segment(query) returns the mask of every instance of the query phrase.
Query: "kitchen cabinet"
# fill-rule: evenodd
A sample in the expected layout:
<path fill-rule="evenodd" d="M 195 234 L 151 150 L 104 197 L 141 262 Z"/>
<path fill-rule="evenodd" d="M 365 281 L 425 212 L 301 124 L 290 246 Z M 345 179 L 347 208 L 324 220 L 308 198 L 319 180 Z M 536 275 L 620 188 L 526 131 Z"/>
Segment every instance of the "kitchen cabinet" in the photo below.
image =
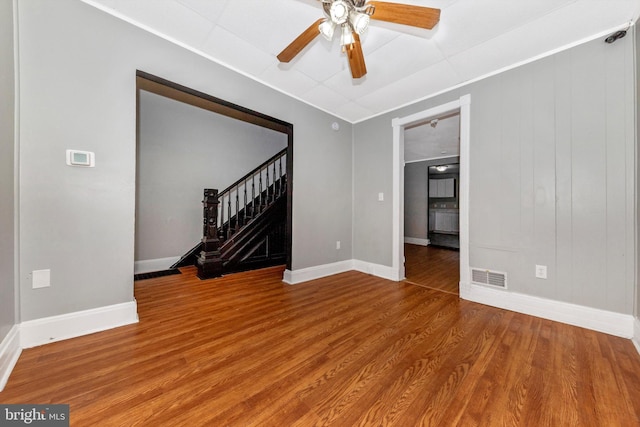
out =
<path fill-rule="evenodd" d="M 429 179 L 429 198 L 448 198 L 455 197 L 455 178 L 447 178 L 443 179 Z"/>
<path fill-rule="evenodd" d="M 436 232 L 455 233 L 459 233 L 459 213 L 456 211 L 438 211 L 440 210 L 434 212 L 434 222 L 432 230 Z"/>

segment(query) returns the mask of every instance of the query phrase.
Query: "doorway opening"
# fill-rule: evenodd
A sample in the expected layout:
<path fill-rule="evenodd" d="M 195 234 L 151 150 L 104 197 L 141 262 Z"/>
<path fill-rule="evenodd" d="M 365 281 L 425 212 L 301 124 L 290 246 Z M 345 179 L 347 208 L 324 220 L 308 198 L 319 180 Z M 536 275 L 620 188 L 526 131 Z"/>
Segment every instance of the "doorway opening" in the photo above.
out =
<path fill-rule="evenodd" d="M 459 270 L 459 204 L 460 182 L 459 176 L 460 130 L 460 117 L 459 110 L 435 117 L 430 117 L 420 123 L 405 126 L 404 137 L 404 243 L 405 271 L 406 281 L 418 285 L 458 294 Z"/>
<path fill-rule="evenodd" d="M 428 168 L 427 216 L 428 243 L 433 246 L 455 250 L 459 250 L 459 194 L 460 190 L 459 181 L 459 160 L 443 163 Z M 405 226 L 405 235 L 408 233 Z"/>
<path fill-rule="evenodd" d="M 278 229 L 272 232 L 261 225 L 260 236 L 252 238 L 251 245 L 243 245 L 240 249 L 254 251 L 248 254 L 235 255 L 234 264 L 245 263 L 236 269 L 252 269 L 267 265 L 269 252 L 274 253 L 273 261 L 291 267 L 291 238 L 293 159 L 293 125 L 263 114 L 141 71 L 136 72 L 137 107 L 136 230 L 136 257 L 134 262 L 136 275 L 183 266 L 188 256 L 195 262 L 202 249 L 203 228 L 211 228 L 211 223 L 203 224 L 203 191 L 212 188 L 224 188 L 255 167 L 259 171 L 253 176 L 244 180 L 242 192 L 256 198 L 245 202 L 241 211 L 236 208 L 241 186 L 234 184 L 233 203 L 230 195 L 220 203 L 219 218 L 233 224 L 235 233 L 252 218 L 264 217 L 276 205 L 282 222 Z M 154 105 L 159 112 L 171 104 L 171 112 L 156 115 L 150 123 L 158 123 L 158 118 L 175 113 L 181 118 L 179 135 L 165 136 L 159 130 L 144 139 L 161 141 L 156 148 L 145 146 L 145 152 L 141 153 L 141 101 L 144 97 L 147 106 Z M 153 182 L 155 176 L 163 185 L 155 185 L 145 197 L 145 217 L 141 216 L 141 159 L 144 155 L 148 173 L 147 182 Z M 145 244 L 145 250 L 155 256 L 141 257 L 141 223 L 150 218 L 155 210 L 162 217 L 147 221 L 145 236 L 152 240 Z M 165 238 L 153 235 L 157 231 L 160 235 L 163 227 L 176 229 Z M 182 203 L 189 205 L 189 213 L 185 210 L 173 212 L 173 206 Z M 232 231 L 218 226 L 219 232 L 214 234 L 227 237 Z M 157 251 L 163 240 L 169 242 L 164 255 Z M 273 251 L 276 231 L 280 249 L 277 253 Z M 180 250 L 176 250 L 176 241 L 180 236 L 183 240 Z M 268 158 L 269 165 L 262 164 Z M 167 196 L 172 191 L 173 199 Z"/>
<path fill-rule="evenodd" d="M 464 95 L 455 101 L 404 117 L 394 119 L 392 123 L 393 127 L 393 239 L 392 248 L 392 268 L 398 281 L 406 278 L 405 255 L 405 206 L 404 202 L 405 192 L 405 133 L 406 129 L 425 123 L 448 114 L 459 114 L 459 184 L 458 204 L 459 232 L 459 279 L 458 288 L 462 287 L 469 283 L 469 151 L 470 125 L 470 95 Z"/>

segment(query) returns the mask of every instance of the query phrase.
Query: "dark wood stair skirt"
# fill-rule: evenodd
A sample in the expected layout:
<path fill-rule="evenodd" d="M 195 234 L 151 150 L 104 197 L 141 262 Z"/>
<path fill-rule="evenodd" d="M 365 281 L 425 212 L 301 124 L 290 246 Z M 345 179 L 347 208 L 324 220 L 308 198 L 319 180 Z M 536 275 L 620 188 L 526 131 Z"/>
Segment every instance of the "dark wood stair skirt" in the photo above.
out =
<path fill-rule="evenodd" d="M 173 267 L 169 268 L 171 269 L 152 272 L 143 273 L 139 273 L 134 275 L 134 281 L 142 280 L 160 277 L 172 275 L 182 274 L 179 269 Z"/>

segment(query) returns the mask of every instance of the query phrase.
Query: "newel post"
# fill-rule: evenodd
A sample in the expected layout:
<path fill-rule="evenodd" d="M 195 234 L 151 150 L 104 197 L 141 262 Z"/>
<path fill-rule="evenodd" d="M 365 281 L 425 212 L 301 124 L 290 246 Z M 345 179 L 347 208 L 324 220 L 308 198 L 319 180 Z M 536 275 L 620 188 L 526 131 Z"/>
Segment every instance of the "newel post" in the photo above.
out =
<path fill-rule="evenodd" d="M 220 242 L 218 238 L 217 222 L 218 212 L 218 189 L 205 189 L 203 203 L 203 228 L 202 249 L 197 259 L 197 276 L 201 279 L 207 279 L 222 276 L 222 260 L 220 256 Z"/>

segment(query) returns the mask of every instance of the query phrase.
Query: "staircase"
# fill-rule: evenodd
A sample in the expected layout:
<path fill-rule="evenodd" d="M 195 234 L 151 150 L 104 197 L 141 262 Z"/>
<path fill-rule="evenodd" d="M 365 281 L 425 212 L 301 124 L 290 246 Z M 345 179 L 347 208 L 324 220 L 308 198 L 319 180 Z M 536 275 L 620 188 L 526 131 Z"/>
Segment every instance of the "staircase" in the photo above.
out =
<path fill-rule="evenodd" d="M 198 269 L 198 278 L 205 279 L 222 276 L 222 274 L 282 264 L 286 262 L 286 222 L 287 202 L 286 148 L 219 193 L 217 189 L 205 189 L 203 203 L 203 239 L 188 252 L 175 264 L 170 268 L 175 268 L 195 264 Z"/>

